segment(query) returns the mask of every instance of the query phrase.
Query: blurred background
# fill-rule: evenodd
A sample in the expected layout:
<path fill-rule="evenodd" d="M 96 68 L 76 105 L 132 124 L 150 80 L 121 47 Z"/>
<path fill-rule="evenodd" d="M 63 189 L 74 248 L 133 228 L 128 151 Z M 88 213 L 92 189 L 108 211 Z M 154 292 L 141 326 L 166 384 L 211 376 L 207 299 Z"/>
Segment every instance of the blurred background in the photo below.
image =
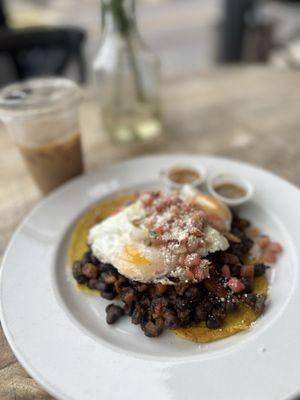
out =
<path fill-rule="evenodd" d="M 161 59 L 164 74 L 188 73 L 201 69 L 207 69 L 214 65 L 228 63 L 266 63 L 284 68 L 300 69 L 300 0 L 287 1 L 249 0 L 139 0 L 138 5 L 138 17 L 139 29 L 144 39 Z M 101 28 L 100 0 L 0 0 L 0 86 L 25 77 L 49 74 L 64 75 L 82 83 L 91 80 L 91 65 L 99 47 Z"/>

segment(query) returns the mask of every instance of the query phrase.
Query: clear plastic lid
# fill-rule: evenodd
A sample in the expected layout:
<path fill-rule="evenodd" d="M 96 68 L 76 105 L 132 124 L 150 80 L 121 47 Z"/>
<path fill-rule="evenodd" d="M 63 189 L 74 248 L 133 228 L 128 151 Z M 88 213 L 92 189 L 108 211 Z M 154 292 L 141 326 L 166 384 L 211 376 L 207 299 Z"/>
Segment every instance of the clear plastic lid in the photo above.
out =
<path fill-rule="evenodd" d="M 39 78 L 35 79 L 31 79 L 20 83 L 12 84 L 4 88 L 0 92 L 0 118 L 4 119 L 9 118 L 24 118 L 36 116 L 47 113 L 62 111 L 66 109 L 79 104 L 81 97 L 81 92 L 77 84 L 70 80 L 62 78 Z"/>

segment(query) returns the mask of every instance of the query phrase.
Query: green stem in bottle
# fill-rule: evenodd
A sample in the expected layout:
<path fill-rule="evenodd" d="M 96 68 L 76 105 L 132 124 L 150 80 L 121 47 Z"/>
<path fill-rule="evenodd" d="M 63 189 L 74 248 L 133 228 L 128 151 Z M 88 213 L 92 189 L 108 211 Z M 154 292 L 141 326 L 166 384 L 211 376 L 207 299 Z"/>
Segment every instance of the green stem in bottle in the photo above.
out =
<path fill-rule="evenodd" d="M 134 23 L 128 16 L 125 11 L 124 6 L 124 0 L 111 0 L 107 3 L 104 3 L 104 13 L 107 9 L 107 11 L 112 13 L 113 20 L 116 27 L 119 33 L 126 39 L 128 50 L 128 54 L 129 60 L 133 73 L 136 90 L 137 97 L 140 102 L 144 102 L 145 98 L 142 79 L 140 75 L 138 64 L 136 59 L 132 45 L 132 40 L 131 35 L 133 24 Z"/>

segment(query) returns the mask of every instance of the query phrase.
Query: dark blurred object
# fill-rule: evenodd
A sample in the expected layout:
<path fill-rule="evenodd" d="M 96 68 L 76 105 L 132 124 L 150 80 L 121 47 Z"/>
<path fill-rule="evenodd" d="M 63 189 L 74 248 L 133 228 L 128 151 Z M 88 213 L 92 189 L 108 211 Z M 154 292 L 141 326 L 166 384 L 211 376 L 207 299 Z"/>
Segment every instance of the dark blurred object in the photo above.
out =
<path fill-rule="evenodd" d="M 12 64 L 14 71 L 14 79 L 22 80 L 30 77 L 50 75 L 63 75 L 72 64 L 76 65 L 78 72 L 79 81 L 82 83 L 86 81 L 86 64 L 83 52 L 83 47 L 86 36 L 84 30 L 74 27 L 36 27 L 20 29 L 10 29 L 7 23 L 4 0 L 0 0 L 0 55 L 8 59 Z"/>
<path fill-rule="evenodd" d="M 264 18 L 259 11 L 259 6 L 268 1 L 256 0 L 224 0 L 224 5 L 223 18 L 221 23 L 218 60 L 225 63 L 230 62 L 267 62 L 273 43 L 274 21 Z M 300 4 L 300 0 L 277 0 L 277 2 L 292 5 L 297 3 Z"/>
<path fill-rule="evenodd" d="M 86 69 L 85 60 L 83 54 L 83 45 L 85 38 L 85 32 L 81 29 L 72 27 L 68 28 L 45 27 L 37 28 L 14 29 L 4 28 L 0 30 L 0 53 L 4 54 L 11 59 L 15 68 L 15 72 L 16 78 L 20 80 L 35 76 L 56 75 L 63 75 L 68 67 L 73 63 L 77 66 L 79 79 L 80 82 L 85 82 L 86 78 Z"/>
<path fill-rule="evenodd" d="M 246 13 L 253 9 L 256 0 L 224 0 L 223 7 L 223 20 L 221 23 L 220 42 L 219 59 L 220 62 L 237 62 L 241 60 L 245 28 L 245 17 Z"/>
<path fill-rule="evenodd" d="M 5 9 L 3 1 L 4 0 L 0 0 L 0 28 L 6 27 L 7 26 L 7 22 Z"/>

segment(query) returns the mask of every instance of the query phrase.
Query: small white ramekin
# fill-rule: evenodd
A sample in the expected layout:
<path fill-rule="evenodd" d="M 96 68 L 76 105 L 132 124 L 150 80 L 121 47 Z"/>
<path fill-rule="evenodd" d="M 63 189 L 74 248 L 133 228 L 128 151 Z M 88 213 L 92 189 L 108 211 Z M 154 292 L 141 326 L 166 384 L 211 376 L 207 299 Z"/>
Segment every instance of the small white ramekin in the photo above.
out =
<path fill-rule="evenodd" d="M 188 185 L 189 186 L 196 188 L 200 187 L 205 181 L 206 177 L 206 172 L 205 168 L 201 165 L 201 166 L 197 165 L 197 167 L 190 165 L 184 164 L 175 164 L 166 169 L 162 171 L 160 175 L 163 183 L 168 189 L 180 190 L 183 187 Z M 200 175 L 199 178 L 194 181 L 190 183 L 179 183 L 174 181 L 170 179 L 169 174 L 174 168 L 185 168 L 194 170 Z"/>
<path fill-rule="evenodd" d="M 237 175 L 228 173 L 216 173 L 209 176 L 207 180 L 207 189 L 210 194 L 227 205 L 231 207 L 236 207 L 241 205 L 245 203 L 250 200 L 253 196 L 254 188 L 251 182 Z M 239 198 L 229 198 L 221 195 L 213 188 L 217 185 L 219 185 L 223 183 L 230 183 L 235 184 L 241 187 L 245 190 L 246 194 Z"/>

